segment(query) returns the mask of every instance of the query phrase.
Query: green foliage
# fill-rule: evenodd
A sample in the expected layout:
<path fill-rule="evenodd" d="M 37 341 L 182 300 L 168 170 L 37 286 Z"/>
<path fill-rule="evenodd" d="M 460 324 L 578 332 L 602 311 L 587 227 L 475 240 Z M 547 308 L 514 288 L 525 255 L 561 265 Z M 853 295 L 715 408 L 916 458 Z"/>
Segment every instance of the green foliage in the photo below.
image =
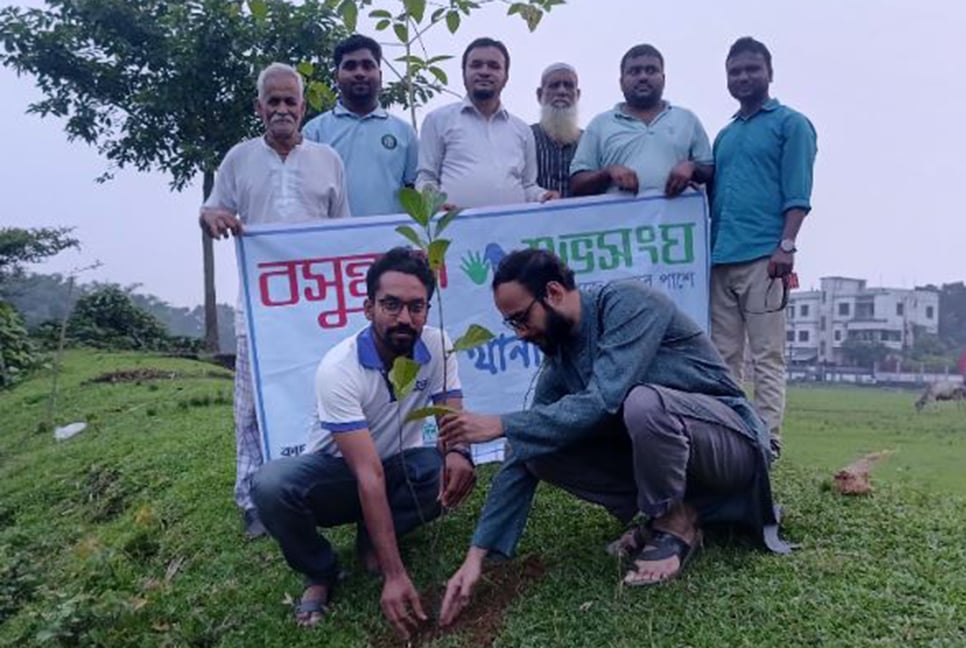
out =
<path fill-rule="evenodd" d="M 252 110 L 257 72 L 270 62 L 310 63 L 307 94 L 316 110 L 326 109 L 333 102 L 331 53 L 335 42 L 347 35 L 334 13 L 320 0 L 306 0 L 297 4 L 276 0 L 242 3 L 235 0 L 187 0 L 179 3 L 162 0 L 48 0 L 46 9 L 28 9 L 12 6 L 0 10 L 0 62 L 20 74 L 33 75 L 44 98 L 27 108 L 40 116 L 64 117 L 67 137 L 93 144 L 114 168 L 133 167 L 142 171 L 159 169 L 169 174 L 173 188 L 181 190 L 200 172 L 213 172 L 227 151 L 240 140 L 258 135 L 263 129 Z"/>
<path fill-rule="evenodd" d="M 966 284 L 961 281 L 953 283 L 943 284 L 940 291 L 938 320 L 938 332 L 941 339 L 949 348 L 958 352 L 966 349 Z"/>
<path fill-rule="evenodd" d="M 69 286 L 67 279 L 61 275 L 26 274 L 10 279 L 0 287 L 0 297 L 14 306 L 20 314 L 33 342 L 44 349 L 56 349 L 60 328 L 60 323 L 66 312 L 72 309 L 78 298 L 105 285 L 95 282 L 75 285 L 68 300 Z M 172 305 L 154 295 L 137 292 L 140 287 L 136 284 L 122 288 L 137 306 L 157 318 L 164 326 L 173 339 L 184 338 L 184 342 L 176 346 L 185 350 L 195 349 L 198 340 L 204 337 L 204 311 L 202 306 L 180 307 Z M 219 339 L 221 352 L 235 352 L 234 324 L 234 308 L 227 304 L 218 304 Z"/>
<path fill-rule="evenodd" d="M 39 358 L 34 347 L 30 341 L 22 320 L 13 306 L 0 300 L 0 388 L 6 388 L 22 379 L 27 372 L 38 364 Z"/>
<path fill-rule="evenodd" d="M 438 219 L 434 235 L 433 220 L 446 202 L 446 194 L 437 191 L 431 187 L 426 187 L 421 192 L 411 188 L 406 188 L 400 191 L 400 201 L 405 211 L 416 225 L 423 230 L 423 237 L 413 227 L 405 225 L 397 227 L 396 231 L 424 252 L 438 285 L 440 273 L 445 266 L 445 255 L 451 243 L 448 239 L 438 238 L 440 233 L 459 215 L 460 210 L 449 210 Z M 464 335 L 460 337 L 454 350 L 443 349 L 444 355 L 454 351 L 467 350 L 484 343 L 494 335 L 480 325 L 472 324 Z M 412 372 L 411 380 L 414 380 L 419 367 L 402 366 L 404 360 L 416 365 L 412 361 L 404 358 L 396 358 L 402 364 L 397 372 L 395 363 L 390 374 L 390 381 L 400 398 L 413 385 L 400 382 Z M 439 327 L 445 330 L 443 295 L 441 290 L 438 294 Z M 447 383 L 444 364 L 444 384 Z"/>
<path fill-rule="evenodd" d="M 135 305 L 129 294 L 117 286 L 107 285 L 97 288 L 79 299 L 68 321 L 68 334 L 73 341 L 86 346 L 123 350 L 171 350 L 173 342 L 162 324 L 154 317 Z"/>
<path fill-rule="evenodd" d="M 487 342 L 494 337 L 493 333 L 484 327 L 475 324 L 471 324 L 465 333 L 454 341 L 453 351 L 463 351 L 471 349 L 481 345 Z"/>
<path fill-rule="evenodd" d="M 79 248 L 79 241 L 69 235 L 74 228 L 34 228 L 30 229 L 5 227 L 0 229 L 0 286 L 12 278 L 22 275 L 24 264 L 37 263 L 70 248 Z"/>
<path fill-rule="evenodd" d="M 399 356 L 394 359 L 393 365 L 389 373 L 389 380 L 392 385 L 397 399 L 400 400 L 406 397 L 413 389 L 420 368 L 419 364 L 410 358 L 403 356 Z"/>
<path fill-rule="evenodd" d="M 853 339 L 846 339 L 842 345 L 842 352 L 848 362 L 855 366 L 865 368 L 872 368 L 874 364 L 879 363 L 886 359 L 890 352 L 889 348 L 879 342 L 869 342 Z"/>
<path fill-rule="evenodd" d="M 457 410 L 443 406 L 428 406 L 426 407 L 418 408 L 411 411 L 405 417 L 405 422 L 410 422 L 423 419 L 432 416 L 444 416 L 444 415 L 457 413 Z"/>

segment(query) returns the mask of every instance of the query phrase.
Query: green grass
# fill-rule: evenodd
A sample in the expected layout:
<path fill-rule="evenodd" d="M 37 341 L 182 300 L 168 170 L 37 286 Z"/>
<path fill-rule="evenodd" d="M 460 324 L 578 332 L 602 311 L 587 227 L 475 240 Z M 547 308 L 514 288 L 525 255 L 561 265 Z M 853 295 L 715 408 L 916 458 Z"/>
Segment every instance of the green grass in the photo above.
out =
<path fill-rule="evenodd" d="M 295 628 L 283 598 L 300 593 L 299 579 L 287 569 L 272 541 L 244 542 L 231 496 L 234 452 L 229 382 L 202 363 L 129 354 L 74 352 L 66 360 L 57 423 L 86 419 L 92 426 L 76 438 L 56 443 L 44 425 L 49 377 L 41 376 L 0 395 L 0 645 L 195 646 L 366 646 L 386 634 L 377 603 L 380 584 L 355 570 L 340 591 L 332 617 L 313 633 Z M 787 512 L 786 535 L 803 547 L 790 557 L 777 557 L 723 542 L 701 553 L 682 578 L 668 586 L 642 590 L 619 590 L 617 566 L 600 549 L 621 530 L 606 513 L 542 486 L 520 552 L 540 555 L 548 571 L 511 605 L 495 646 L 966 646 L 966 549 L 961 545 L 966 506 L 966 412 L 950 405 L 915 415 L 912 393 L 859 389 L 793 388 L 790 393 L 786 453 L 775 475 L 776 492 Z M 467 507 L 403 540 L 403 554 L 420 588 L 443 579 L 459 564 L 485 489 L 480 487 Z M 830 474 L 864 452 L 895 450 L 874 472 L 875 494 L 862 498 L 844 498 L 829 490 Z M 86 382 L 103 372 L 145 368 L 179 372 L 179 379 L 116 384 Z M 350 566 L 351 531 L 339 528 L 331 535 Z M 437 640 L 436 646 L 464 645 L 459 635 Z M 435 554 L 424 551 L 437 538 Z"/>

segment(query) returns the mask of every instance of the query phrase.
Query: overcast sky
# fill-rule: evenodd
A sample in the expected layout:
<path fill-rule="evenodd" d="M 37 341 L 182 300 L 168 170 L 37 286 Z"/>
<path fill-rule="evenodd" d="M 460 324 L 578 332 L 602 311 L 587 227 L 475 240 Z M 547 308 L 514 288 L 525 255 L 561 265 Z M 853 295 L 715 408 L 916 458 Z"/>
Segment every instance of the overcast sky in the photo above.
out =
<path fill-rule="evenodd" d="M 650 2 L 646 0 L 571 0 L 548 15 L 534 35 L 516 18 L 505 18 L 505 7 L 490 7 L 470 17 L 455 37 L 440 27 L 429 38 L 431 53 L 459 54 L 470 39 L 487 34 L 505 41 L 511 52 L 510 80 L 502 98 L 510 111 L 531 122 L 538 114 L 534 91 L 542 68 L 559 59 L 573 64 L 580 72 L 582 124 L 620 100 L 617 65 L 625 49 L 647 41 L 663 52 L 666 62 L 666 98 L 696 112 L 712 139 L 737 108 L 725 88 L 724 56 L 733 39 L 752 34 L 772 50 L 775 74 L 771 95 L 806 114 L 817 127 L 819 145 L 812 210 L 799 238 L 797 266 L 803 289 L 817 284 L 822 275 L 866 277 L 871 284 L 901 287 L 965 279 L 966 219 L 958 211 L 966 175 L 966 82 L 959 69 L 966 61 L 966 3 L 956 0 L 815 0 L 795 3 L 772 0 L 699 0 L 686 3 Z M 0 123 L 3 226 L 74 226 L 83 246 L 81 253 L 67 252 L 34 270 L 59 273 L 100 260 L 104 266 L 82 277 L 136 284 L 176 305 L 195 305 L 202 300 L 200 235 L 196 220 L 201 184 L 171 194 L 165 175 L 120 172 L 113 181 L 98 185 L 93 180 L 108 167 L 91 147 L 66 141 L 60 121 L 25 114 L 26 105 L 40 97 L 31 80 L 0 67 Z M 232 245 L 223 241 L 216 245 L 218 300 L 232 303 L 238 286 Z M 458 62 L 448 66 L 452 89 L 462 93 Z M 43 2 L 0 1 L 0 5 L 43 6 Z"/>

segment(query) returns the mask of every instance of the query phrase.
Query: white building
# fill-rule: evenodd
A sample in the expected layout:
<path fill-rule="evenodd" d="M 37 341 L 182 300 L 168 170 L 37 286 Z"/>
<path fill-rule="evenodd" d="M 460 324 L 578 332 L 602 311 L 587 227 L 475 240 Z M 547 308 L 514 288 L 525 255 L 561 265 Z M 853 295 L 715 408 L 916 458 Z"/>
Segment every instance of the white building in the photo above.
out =
<path fill-rule="evenodd" d="M 880 343 L 898 352 L 912 345 L 917 331 L 938 334 L 939 293 L 933 290 L 919 289 L 867 288 L 865 280 L 842 277 L 823 277 L 820 290 L 801 291 L 796 289 L 790 296 L 786 313 L 786 356 L 790 364 L 812 364 L 816 363 L 845 364 L 841 346 L 846 340 L 853 339 L 871 343 Z"/>

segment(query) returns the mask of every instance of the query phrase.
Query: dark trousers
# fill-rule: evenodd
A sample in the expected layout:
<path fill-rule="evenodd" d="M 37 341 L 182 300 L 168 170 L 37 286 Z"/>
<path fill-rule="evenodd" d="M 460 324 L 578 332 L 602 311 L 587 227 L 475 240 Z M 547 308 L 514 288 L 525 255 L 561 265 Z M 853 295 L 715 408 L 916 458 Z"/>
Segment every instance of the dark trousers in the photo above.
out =
<path fill-rule="evenodd" d="M 676 502 L 730 496 L 747 490 L 752 484 L 757 469 L 759 452 L 749 440 L 733 429 L 742 422 L 729 407 L 707 396 L 677 392 L 676 398 L 704 398 L 704 406 L 721 419 L 718 423 L 681 416 L 667 412 L 658 392 L 647 386 L 637 386 L 628 394 L 623 407 L 623 426 L 616 424 L 595 434 L 592 438 L 528 462 L 526 467 L 538 478 L 563 488 L 580 499 L 601 505 L 625 524 L 639 511 L 652 518 L 662 517 Z"/>
<path fill-rule="evenodd" d="M 356 478 L 344 459 L 318 453 L 310 453 L 291 458 L 283 458 L 265 464 L 254 477 L 252 493 L 254 502 L 262 522 L 278 543 L 289 566 L 306 577 L 306 584 L 330 584 L 337 577 L 339 569 L 336 555 L 328 541 L 318 532 L 317 527 L 329 527 L 349 523 L 357 523 L 357 550 L 368 550 L 372 546 L 364 523 Z M 436 448 L 416 448 L 406 450 L 383 461 L 387 497 L 397 538 L 438 516 L 441 510 L 437 500 L 442 460 Z"/>

